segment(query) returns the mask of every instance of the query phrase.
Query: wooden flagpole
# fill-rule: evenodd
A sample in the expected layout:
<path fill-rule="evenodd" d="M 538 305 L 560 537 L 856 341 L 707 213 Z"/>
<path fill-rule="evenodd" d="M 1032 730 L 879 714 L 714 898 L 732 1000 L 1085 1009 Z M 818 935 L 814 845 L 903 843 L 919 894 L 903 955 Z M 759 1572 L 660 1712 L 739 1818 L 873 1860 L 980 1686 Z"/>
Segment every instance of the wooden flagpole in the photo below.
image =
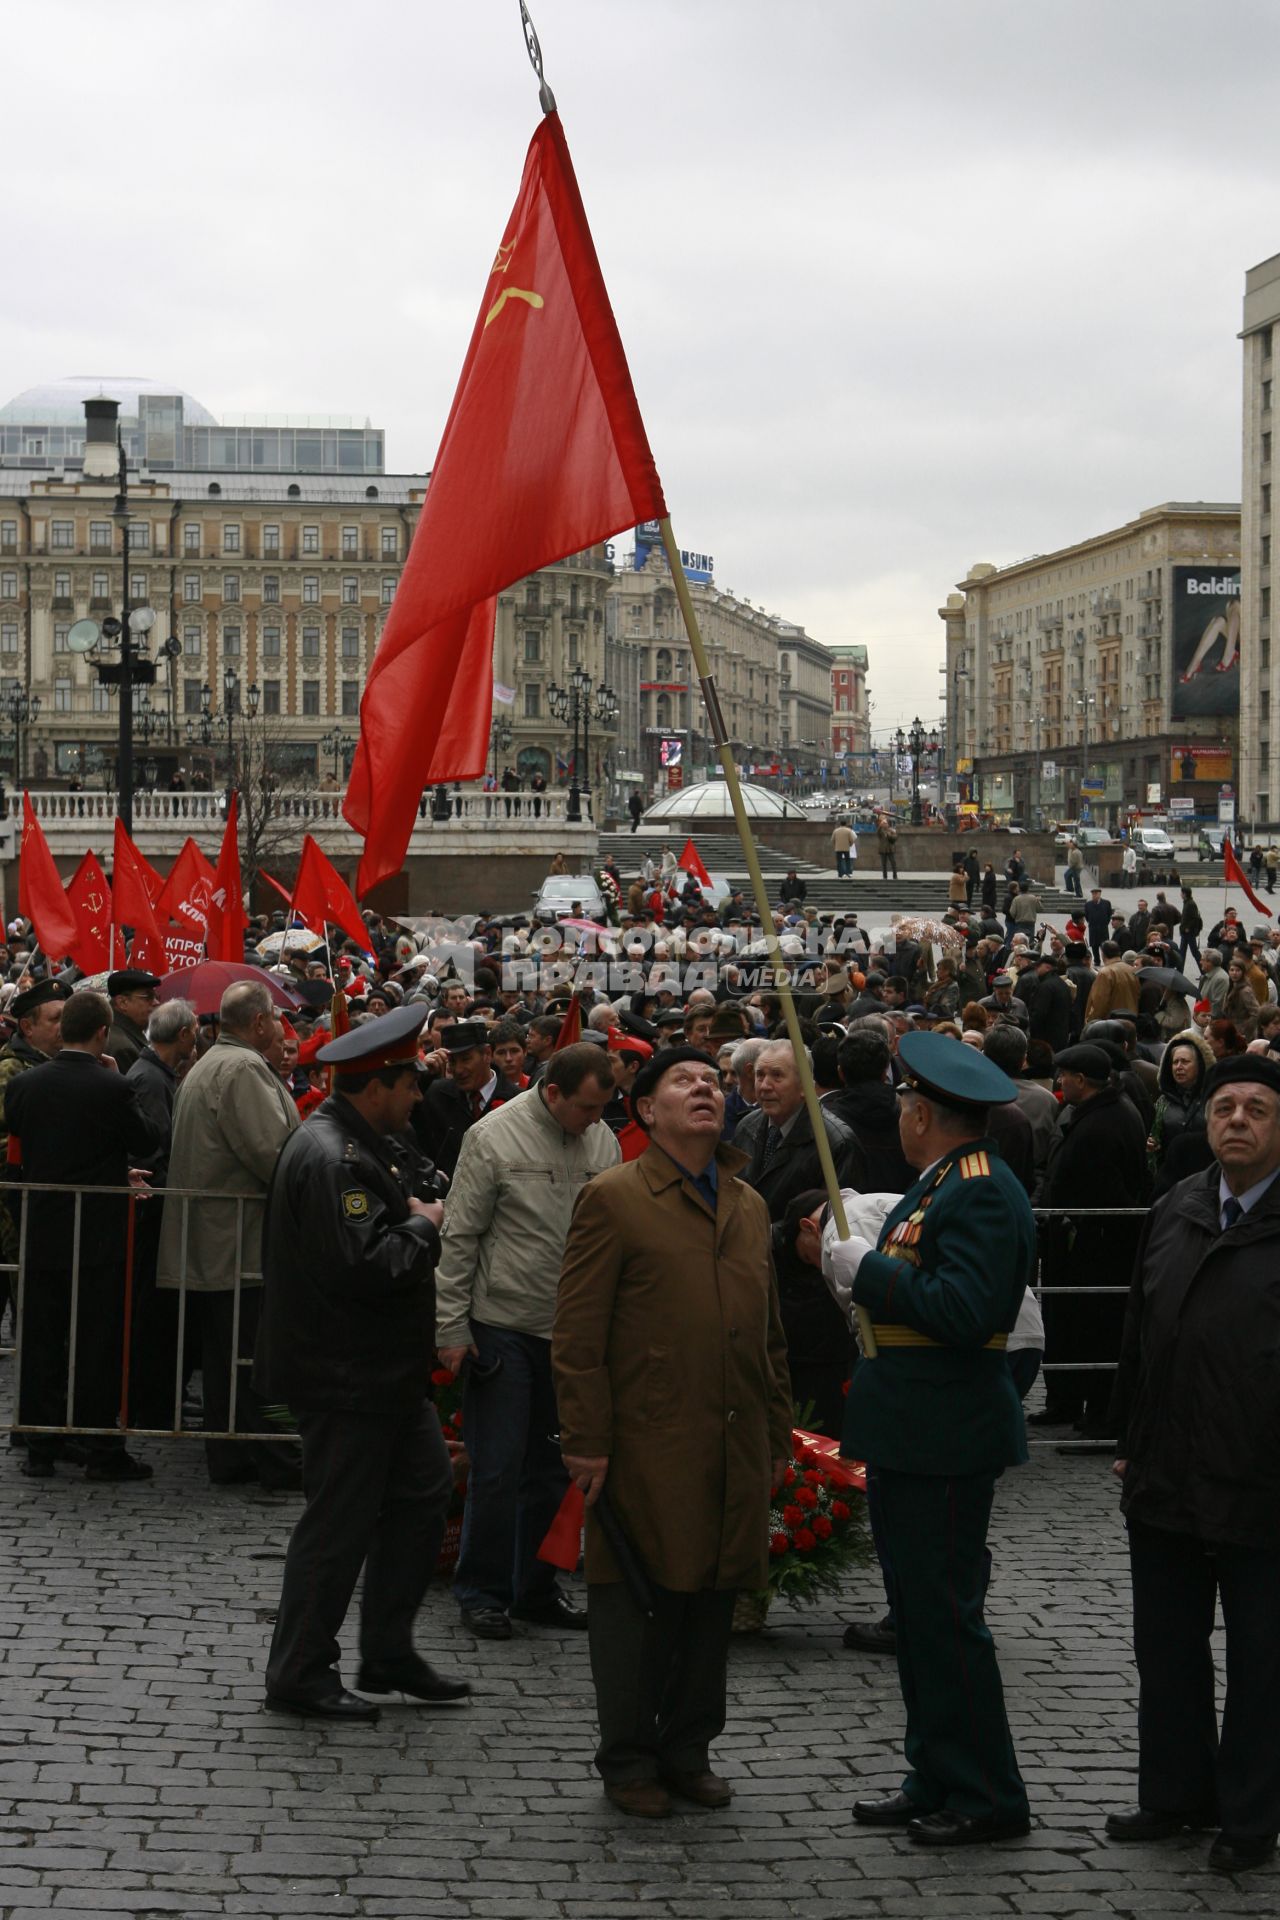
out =
<path fill-rule="evenodd" d="M 789 976 L 772 918 L 772 911 L 714 682 L 669 516 L 659 521 L 662 541 L 695 662 L 710 731 L 717 748 L 747 866 L 789 1038 L 791 1044 L 830 1205 L 841 1239 L 849 1238 L 849 1228 L 817 1092 L 800 1028 Z M 854 1306 L 862 1349 L 867 1358 L 874 1357 L 877 1350 L 869 1314 L 864 1307 Z"/>

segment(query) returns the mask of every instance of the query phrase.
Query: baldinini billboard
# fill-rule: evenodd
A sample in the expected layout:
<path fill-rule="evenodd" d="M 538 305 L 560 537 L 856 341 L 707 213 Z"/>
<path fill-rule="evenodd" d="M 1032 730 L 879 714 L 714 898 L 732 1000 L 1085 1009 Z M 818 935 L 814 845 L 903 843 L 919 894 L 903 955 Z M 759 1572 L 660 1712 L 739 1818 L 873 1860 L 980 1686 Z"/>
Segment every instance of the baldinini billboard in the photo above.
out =
<path fill-rule="evenodd" d="M 1238 716 L 1240 700 L 1240 634 L 1241 584 L 1239 567 L 1221 566 L 1173 567 L 1172 689 L 1171 714 L 1174 721 L 1204 716 Z"/>

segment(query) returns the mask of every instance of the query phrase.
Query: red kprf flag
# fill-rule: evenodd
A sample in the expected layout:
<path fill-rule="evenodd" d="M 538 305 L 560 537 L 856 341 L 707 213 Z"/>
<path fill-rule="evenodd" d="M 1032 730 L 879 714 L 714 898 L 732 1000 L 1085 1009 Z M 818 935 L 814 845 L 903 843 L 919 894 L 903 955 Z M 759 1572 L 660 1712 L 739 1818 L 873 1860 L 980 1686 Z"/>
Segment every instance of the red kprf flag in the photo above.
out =
<path fill-rule="evenodd" d="M 110 888 L 95 854 L 90 850 L 83 857 L 75 873 L 67 884 L 66 893 L 77 923 L 77 941 L 69 950 L 71 958 L 82 972 L 89 975 L 124 966 L 124 949 L 120 935 L 116 934 L 114 956 L 111 949 L 112 923 L 112 901 Z"/>
<path fill-rule="evenodd" d="M 207 951 L 208 958 L 241 963 L 244 958 L 244 934 L 248 923 L 243 902 L 238 846 L 238 794 L 232 791 L 212 894 Z"/>
<path fill-rule="evenodd" d="M 530 143 L 518 197 L 491 270 L 410 552 L 362 698 L 360 736 L 344 805 L 345 816 L 366 842 L 357 883 L 361 894 L 401 867 L 423 789 L 433 783 L 478 777 L 484 768 L 492 711 L 492 655 L 496 594 L 518 579 L 667 511 L 558 116 L 545 115 Z"/>
<path fill-rule="evenodd" d="M 693 876 L 702 886 L 711 887 L 713 883 L 697 850 L 694 842 L 690 836 L 686 842 L 678 861 L 678 868 Z"/>
<path fill-rule="evenodd" d="M 117 817 L 114 836 L 112 878 L 113 920 L 117 928 L 128 926 L 134 930 L 129 958 L 132 965 L 162 977 L 169 970 L 164 938 L 151 898 L 147 875 L 155 872 L 138 852 L 121 822 Z"/>
<path fill-rule="evenodd" d="M 188 836 L 170 871 L 155 907 L 156 917 L 164 935 L 171 968 L 197 964 L 206 954 L 216 881 L 215 871 L 193 839 Z"/>
<path fill-rule="evenodd" d="M 297 914 L 314 933 L 323 934 L 326 922 L 337 925 L 365 951 L 369 951 L 369 935 L 356 902 L 344 881 L 310 834 L 305 836 L 291 903 L 291 915 Z"/>
<path fill-rule="evenodd" d="M 70 953 L 78 938 L 78 925 L 28 793 L 24 791 L 19 880 L 19 907 L 21 914 L 31 922 L 41 949 L 49 960 L 59 960 Z"/>
<path fill-rule="evenodd" d="M 1268 918 L 1272 917 L 1271 909 L 1266 908 L 1251 886 L 1228 838 L 1223 839 L 1224 884 L 1238 886 L 1244 893 L 1254 908 Z"/>

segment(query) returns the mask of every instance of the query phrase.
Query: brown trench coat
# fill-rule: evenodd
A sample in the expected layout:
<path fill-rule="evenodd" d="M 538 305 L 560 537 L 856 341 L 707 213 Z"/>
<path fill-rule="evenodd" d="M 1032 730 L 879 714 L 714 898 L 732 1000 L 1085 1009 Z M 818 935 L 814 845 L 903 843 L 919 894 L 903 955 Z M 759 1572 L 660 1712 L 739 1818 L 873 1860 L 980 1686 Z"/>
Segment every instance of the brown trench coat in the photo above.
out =
<path fill-rule="evenodd" d="M 569 1454 L 610 1457 L 607 1487 L 614 1510 L 655 1583 L 668 1590 L 759 1589 L 767 1578 L 770 1459 L 790 1454 L 792 1400 L 772 1262 L 769 1216 L 763 1200 L 734 1176 L 747 1157 L 729 1146 L 718 1148 L 718 1205 L 715 1219 L 672 1159 L 651 1144 L 639 1159 L 602 1172 L 583 1189 L 576 1205 L 563 1260 L 554 1331 L 553 1358 L 563 1449 Z M 615 1582 L 620 1576 L 593 1518 L 588 1514 L 586 1563 L 589 1582 Z"/>

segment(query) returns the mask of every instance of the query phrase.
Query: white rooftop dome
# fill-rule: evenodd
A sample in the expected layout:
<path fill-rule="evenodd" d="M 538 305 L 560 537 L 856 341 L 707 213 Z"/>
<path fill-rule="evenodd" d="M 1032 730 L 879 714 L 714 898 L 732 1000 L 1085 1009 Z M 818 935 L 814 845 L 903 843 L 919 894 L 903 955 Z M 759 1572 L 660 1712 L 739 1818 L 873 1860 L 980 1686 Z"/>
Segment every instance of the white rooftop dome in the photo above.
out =
<path fill-rule="evenodd" d="M 672 791 L 649 807 L 643 816 L 645 824 L 660 824 L 669 820 L 732 821 L 733 815 L 727 783 L 723 780 L 713 780 Z M 758 785 L 743 782 L 741 788 L 745 809 L 749 818 L 774 821 L 786 819 L 805 821 L 809 818 L 802 809 L 778 793 Z"/>
<path fill-rule="evenodd" d="M 139 395 L 182 396 L 185 422 L 189 425 L 217 425 L 213 415 L 199 402 L 174 385 L 131 376 L 73 376 L 24 390 L 0 409 L 0 422 L 28 425 L 84 424 L 83 402 L 87 399 L 102 397 L 118 400 L 122 419 L 137 419 Z"/>

